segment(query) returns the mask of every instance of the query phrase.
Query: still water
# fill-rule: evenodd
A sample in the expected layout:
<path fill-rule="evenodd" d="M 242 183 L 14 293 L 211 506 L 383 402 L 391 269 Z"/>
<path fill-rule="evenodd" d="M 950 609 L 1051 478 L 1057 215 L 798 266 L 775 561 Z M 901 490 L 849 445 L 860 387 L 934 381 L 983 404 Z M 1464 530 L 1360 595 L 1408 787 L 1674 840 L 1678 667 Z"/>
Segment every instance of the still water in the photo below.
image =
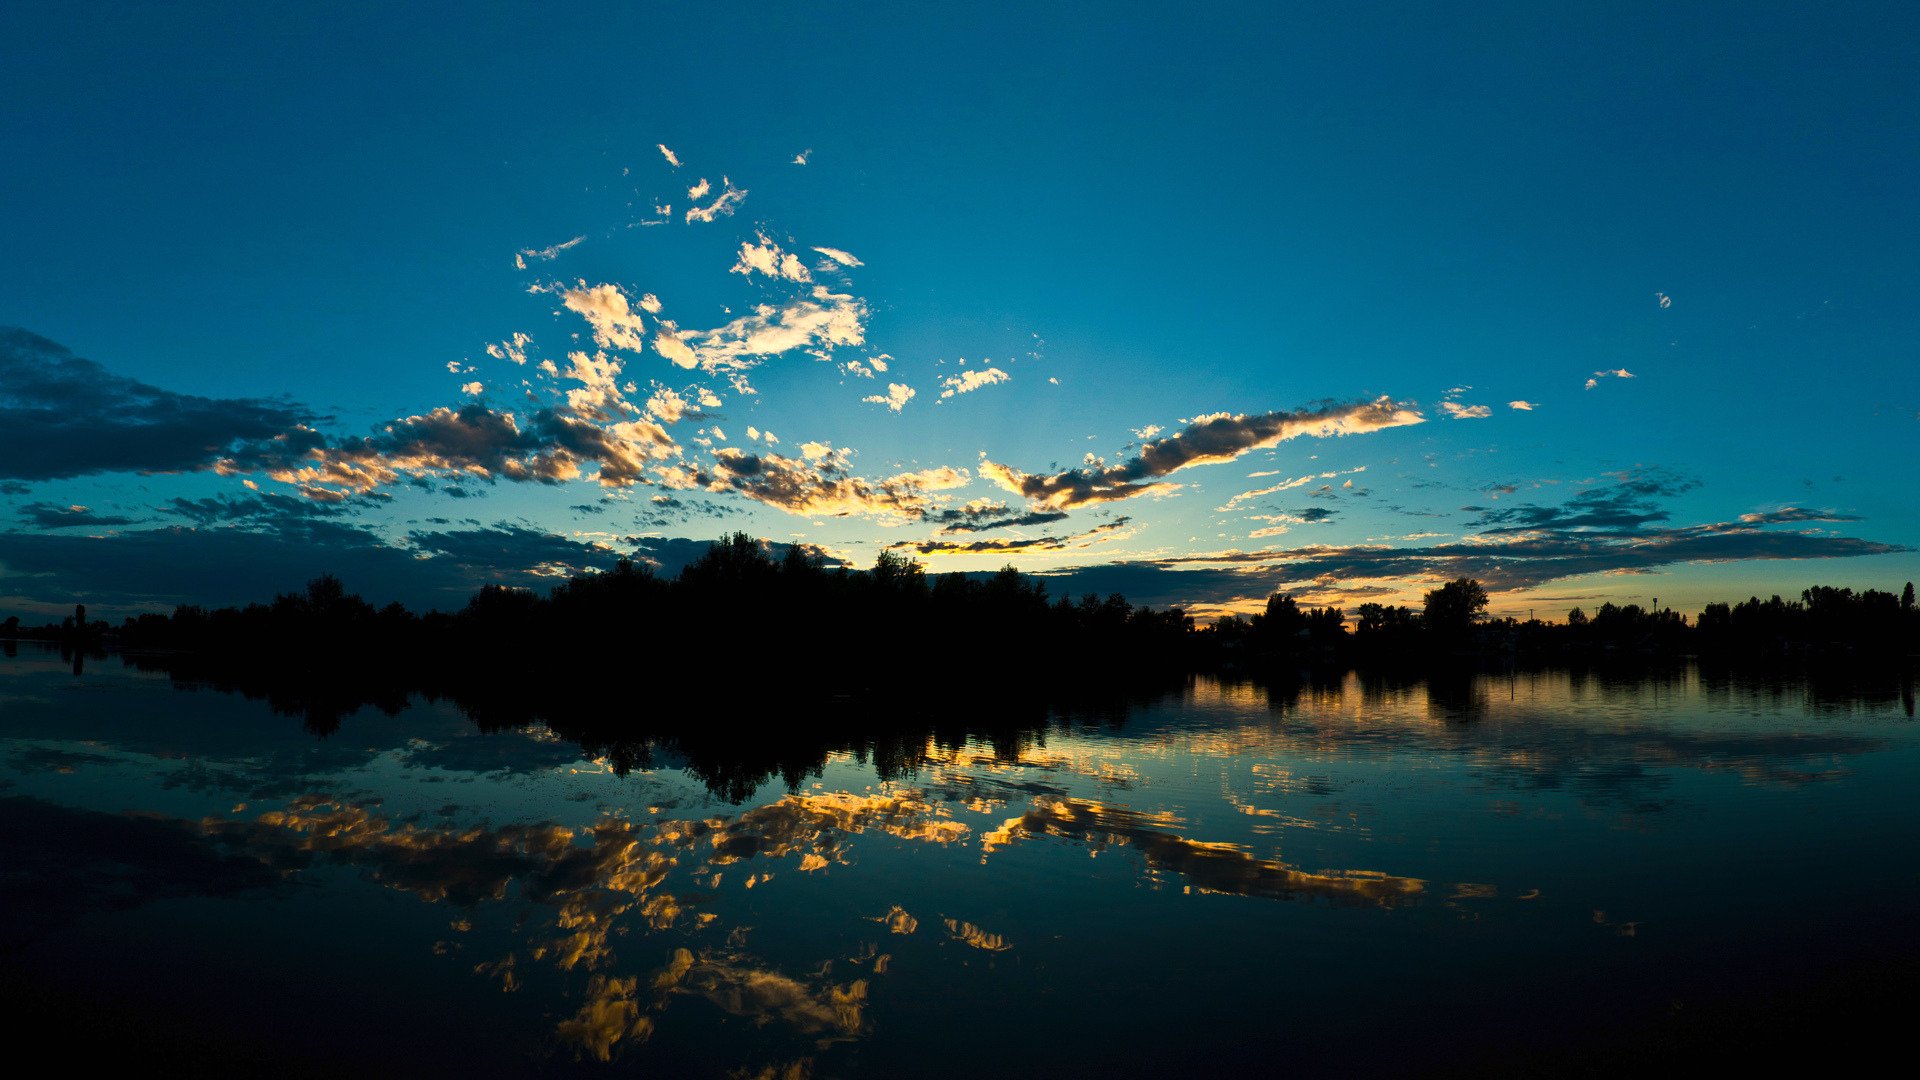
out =
<path fill-rule="evenodd" d="M 186 1057 L 223 1046 L 251 1062 L 308 1062 L 317 1072 L 757 1076 L 1143 1075 L 1191 1071 L 1307 1074 L 1492 1068 L 1569 1060 L 1674 1023 L 1912 964 L 1920 936 L 1912 682 L 1833 690 L 1789 678 L 1761 685 L 1679 671 L 1651 680 L 1553 672 L 1379 685 L 1352 677 L 1284 692 L 1207 680 L 1099 723 L 1061 723 L 1017 737 L 933 739 L 904 762 L 843 750 L 736 803 L 667 746 L 626 775 L 541 726 L 485 733 L 446 702 L 353 713 L 323 738 L 257 700 L 173 683 L 107 659 L 75 676 L 57 654 L 25 645 L 0 662 L 0 963 L 16 1000 L 38 1002 L 44 1039 L 156 1039 Z"/>

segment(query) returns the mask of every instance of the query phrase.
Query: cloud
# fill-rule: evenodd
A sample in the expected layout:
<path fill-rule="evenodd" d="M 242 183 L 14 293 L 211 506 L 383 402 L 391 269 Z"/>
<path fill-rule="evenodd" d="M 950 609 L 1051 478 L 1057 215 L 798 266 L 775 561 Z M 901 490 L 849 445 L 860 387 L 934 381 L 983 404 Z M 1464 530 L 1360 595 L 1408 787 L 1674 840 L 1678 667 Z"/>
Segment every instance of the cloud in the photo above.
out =
<path fill-rule="evenodd" d="M 550 261 L 557 258 L 562 253 L 584 242 L 585 236 L 581 235 L 560 243 L 541 249 L 522 249 L 515 255 L 515 264 L 517 269 L 526 269 L 526 260 L 530 258 L 541 261 Z"/>
<path fill-rule="evenodd" d="M 829 247 L 815 247 L 811 249 L 823 255 L 841 266 L 850 268 L 864 266 L 863 262 L 846 251 Z"/>
<path fill-rule="evenodd" d="M 1671 307 L 1672 301 L 1670 297 L 1663 292 L 1656 292 L 1655 294 L 1657 303 L 1660 308 L 1666 309 Z"/>
<path fill-rule="evenodd" d="M 1631 379 L 1635 377 L 1632 373 L 1623 368 L 1616 369 L 1596 371 L 1593 376 L 1587 379 L 1584 385 L 1585 389 L 1590 390 L 1596 388 L 1600 379 L 1609 378 Z"/>
<path fill-rule="evenodd" d="M 685 220 L 689 223 L 697 221 L 710 223 L 720 216 L 731 216 L 748 193 L 745 189 L 736 189 L 727 178 L 723 176 L 724 190 L 706 207 L 691 207 L 686 211 Z M 695 196 L 690 194 L 690 198 L 699 198 Z"/>
<path fill-rule="evenodd" d="M 17 514 L 21 519 L 38 528 L 47 529 L 76 528 L 110 528 L 139 524 L 138 520 L 118 515 L 103 515 L 95 513 L 87 506 L 75 504 L 69 505 L 36 502 L 17 507 Z"/>
<path fill-rule="evenodd" d="M 863 301 L 850 295 L 833 293 L 824 286 L 815 286 L 809 295 L 777 305 L 758 305 L 752 313 L 709 331 L 682 331 L 668 323 L 655 341 L 656 350 L 680 367 L 701 369 L 713 373 L 730 369 L 743 370 L 757 366 L 763 358 L 801 349 L 824 360 L 835 347 L 863 344 L 869 310 Z"/>
<path fill-rule="evenodd" d="M 896 543 L 888 547 L 911 549 L 922 555 L 952 555 L 1003 554 L 1019 552 L 1056 552 L 1088 547 L 1094 544 L 1123 538 L 1131 519 L 1123 517 L 1078 534 L 1022 539 L 987 539 L 962 542 L 942 539 L 937 537 L 923 541 Z"/>
<path fill-rule="evenodd" d="M 1521 411 L 1531 411 L 1537 408 L 1537 404 L 1523 400 L 1514 400 L 1507 403 L 1510 409 Z"/>
<path fill-rule="evenodd" d="M 883 405 L 897 413 L 916 395 L 916 391 L 908 385 L 897 383 L 889 383 L 887 393 L 883 395 L 872 395 L 862 398 L 863 402 Z"/>
<path fill-rule="evenodd" d="M 1447 400 L 1439 403 L 1439 408 L 1453 419 L 1462 419 L 1485 418 L 1491 416 L 1491 408 L 1486 405 L 1462 405 L 1455 401 Z"/>
<path fill-rule="evenodd" d="M 1742 514 L 1739 519 L 1744 524 L 1754 525 L 1808 522 L 1852 522 L 1862 520 L 1859 516 L 1828 510 L 1820 510 L 1796 507 L 1784 507 L 1779 509 Z"/>
<path fill-rule="evenodd" d="M 657 144 L 657 148 L 669 165 L 676 169 L 681 166 L 681 162 L 676 153 L 663 144 Z"/>
<path fill-rule="evenodd" d="M 812 151 L 811 147 L 796 155 L 791 161 L 792 164 L 803 166 L 807 164 Z"/>
<path fill-rule="evenodd" d="M 1483 529 L 1491 535 L 1546 529 L 1628 531 L 1650 523 L 1668 520 L 1671 515 L 1654 500 L 1674 497 L 1699 487 L 1698 481 L 1661 468 L 1640 468 L 1611 474 L 1612 484 L 1587 488 L 1556 508 L 1525 504 L 1483 511 L 1468 526 Z M 1509 484 L 1500 493 L 1511 494 L 1518 488 Z"/>
<path fill-rule="evenodd" d="M 221 495 L 196 499 L 177 497 L 167 500 L 160 508 L 163 512 L 181 517 L 200 525 L 212 525 L 231 522 L 259 521 L 268 522 L 305 518 L 336 516 L 346 513 L 350 504 L 339 502 L 322 502 L 270 492 L 259 492 L 245 496 Z"/>
<path fill-rule="evenodd" d="M 736 262 L 730 271 L 749 277 L 756 272 L 768 277 L 802 283 L 811 281 L 810 273 L 797 255 L 785 252 L 764 234 L 756 235 L 759 243 L 743 242 Z"/>
<path fill-rule="evenodd" d="M 622 420 L 584 415 L 573 406 L 538 409 L 523 424 L 518 415 L 471 402 L 457 409 L 442 408 L 391 422 L 373 436 L 330 441 L 319 439 L 262 447 L 220 461 L 216 468 L 225 475 L 258 473 L 299 488 L 307 497 L 332 502 L 389 485 L 404 477 L 440 476 L 559 483 L 579 477 L 585 465 L 598 465 L 598 481 L 606 486 L 627 486 L 642 480 L 647 467 L 679 456 L 682 450 L 659 424 L 643 419 Z M 573 393 L 594 410 L 617 407 L 621 415 L 634 408 L 616 397 L 611 407 L 604 402 L 605 389 L 588 385 Z M 583 377 L 603 377 L 605 372 L 582 354 L 574 354 L 586 363 L 575 366 Z"/>
<path fill-rule="evenodd" d="M 984 387 L 1009 381 L 1012 376 L 997 368 L 990 367 L 985 369 L 976 369 L 965 371 L 958 375 L 941 380 L 941 385 L 945 388 L 939 396 L 944 399 L 953 397 L 957 394 L 967 394 Z"/>
<path fill-rule="evenodd" d="M 1148 440 L 1159 434 L 1164 429 L 1158 424 L 1149 424 L 1141 428 L 1132 430 L 1133 437 L 1138 440 Z"/>
<path fill-rule="evenodd" d="M 491 343 L 486 346 L 487 354 L 496 359 L 509 360 L 518 365 L 525 365 L 527 361 L 526 347 L 533 341 L 530 336 L 521 332 L 515 332 L 509 340 L 497 343 Z"/>
<path fill-rule="evenodd" d="M 68 609 L 77 601 L 105 607 L 168 607 L 182 603 L 239 605 L 296 589 L 321 572 L 330 572 L 379 605 L 396 599 L 418 610 L 458 608 L 480 584 L 539 585 L 552 580 L 543 570 L 559 565 L 606 568 L 620 555 L 617 551 L 515 527 L 466 530 L 492 537 L 428 534 L 428 543 L 392 542 L 366 529 L 296 513 L 278 516 L 269 513 L 249 523 L 208 528 L 170 527 L 88 536 L 66 533 L 0 533 L 0 591 L 51 610 Z"/>
<path fill-rule="evenodd" d="M 18 328 L 0 328 L 0 479 L 27 480 L 63 479 L 108 472 L 175 472 L 204 470 L 225 456 L 274 438 L 308 438 L 317 416 L 308 409 L 284 400 L 211 398 L 177 393 L 110 373 L 95 362 L 77 357 L 56 343 Z"/>
<path fill-rule="evenodd" d="M 604 348 L 614 348 L 641 353 L 645 348 L 644 327 L 641 315 L 634 310 L 627 297 L 616 285 L 604 284 L 588 287 L 582 281 L 578 287 L 564 290 L 561 295 L 564 306 L 585 318 L 592 328 L 595 343 Z"/>
<path fill-rule="evenodd" d="M 698 200 L 705 197 L 712 190 L 708 179 L 702 178 L 698 183 L 688 188 L 687 194 L 690 200 Z"/>
<path fill-rule="evenodd" d="M 730 446 L 714 450 L 714 462 L 709 471 L 695 473 L 694 481 L 712 491 L 734 491 L 756 501 L 802 516 L 866 516 L 901 521 L 919 519 L 936 506 L 930 493 L 962 486 L 972 480 L 966 470 L 947 468 L 923 470 L 874 481 L 851 475 L 846 450 L 799 459 L 771 453 L 757 454 Z"/>
<path fill-rule="evenodd" d="M 1063 511 L 1038 511 L 1016 514 L 1004 503 L 989 499 L 976 499 L 958 508 L 950 508 L 926 515 L 928 521 L 943 526 L 941 533 L 977 532 L 1003 528 L 1043 525 L 1064 519 L 1070 515 Z"/>
<path fill-rule="evenodd" d="M 1233 460 L 1247 453 L 1300 436 L 1329 437 L 1420 423 L 1425 418 L 1409 407 L 1383 397 L 1371 402 L 1325 405 L 1310 409 L 1252 415 L 1217 415 L 1201 419 L 1172 437 L 1146 444 L 1138 455 L 1117 466 L 1071 470 L 1050 476 L 1030 475 L 984 460 L 980 471 L 1003 487 L 1038 504 L 1057 509 L 1127 498 L 1166 489 L 1171 485 L 1150 482 L 1187 467 Z"/>

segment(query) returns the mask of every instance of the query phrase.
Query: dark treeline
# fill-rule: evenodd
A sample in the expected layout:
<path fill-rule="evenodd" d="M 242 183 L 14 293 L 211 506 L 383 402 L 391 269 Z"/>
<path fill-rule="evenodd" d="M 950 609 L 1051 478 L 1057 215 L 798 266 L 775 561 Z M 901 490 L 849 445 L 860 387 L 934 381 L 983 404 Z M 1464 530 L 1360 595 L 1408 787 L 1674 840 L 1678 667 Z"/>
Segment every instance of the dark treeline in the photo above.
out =
<path fill-rule="evenodd" d="M 1710 604 L 1694 619 L 1669 609 L 1605 603 L 1591 614 L 1574 607 L 1562 622 L 1485 617 L 1489 595 L 1479 582 L 1462 578 L 1428 592 L 1420 608 L 1365 603 L 1352 610 L 1308 606 L 1276 593 L 1259 613 L 1198 627 L 1184 611 L 1133 606 L 1122 596 L 1049 597 L 1045 581 L 1008 567 L 992 575 L 927 575 L 920 564 L 887 551 L 866 571 L 831 566 L 796 546 L 779 559 L 745 533 L 735 533 L 670 578 L 629 560 L 604 573 L 577 576 L 542 595 L 532 590 L 487 585 L 459 611 L 417 614 L 396 603 L 376 609 L 329 574 L 266 604 L 209 610 L 193 605 L 110 623 L 86 620 L 84 606 L 62 624 L 24 628 L 17 617 L 0 622 L 0 638 L 49 638 L 84 648 L 104 646 L 165 653 L 213 666 L 295 668 L 364 680 L 390 675 L 411 686 L 448 674 L 467 679 L 535 680 L 546 693 L 573 672 L 629 676 L 648 698 L 705 690 L 840 693 L 926 684 L 931 676 L 980 696 L 1000 687 L 1060 687 L 1130 676 L 1288 665 L 1596 655 L 1907 656 L 1920 649 L 1920 619 L 1911 582 L 1901 594 L 1815 586 L 1799 597 Z"/>
<path fill-rule="evenodd" d="M 829 566 L 799 547 L 777 558 L 760 542 L 737 532 L 670 578 L 627 560 L 608 572 L 574 577 L 546 593 L 488 585 L 458 611 L 416 614 L 396 603 L 377 609 L 328 575 L 268 603 L 213 610 L 192 606 L 127 619 L 117 626 L 86 619 L 84 607 L 62 624 L 25 629 L 16 618 L 0 623 L 0 638 L 57 638 L 76 663 L 112 645 L 139 664 L 177 677 L 267 698 L 280 710 L 303 715 L 319 730 L 365 704 L 396 711 L 415 693 L 451 698 L 484 725 L 505 727 L 540 720 L 586 741 L 727 712 L 715 730 L 776 730 L 825 713 L 869 731 L 898 726 L 907 711 L 934 724 L 987 710 L 1092 708 L 1205 671 L 1261 676 L 1310 668 L 1399 667 L 1425 671 L 1532 663 L 1659 662 L 1693 655 L 1751 661 L 1908 658 L 1920 647 L 1920 620 L 1911 583 L 1902 594 L 1815 587 L 1800 596 L 1710 605 L 1693 621 L 1672 609 L 1604 604 L 1590 615 L 1576 607 L 1563 622 L 1485 618 L 1488 596 L 1478 581 L 1459 579 L 1427 593 L 1420 608 L 1364 603 L 1350 613 L 1275 594 L 1260 613 L 1199 628 L 1185 612 L 1132 606 L 1123 596 L 1050 597 L 1045 582 L 1009 567 L 993 575 L 927 575 L 918 563 L 887 551 L 868 571 Z M 1033 720 L 1007 715 L 1009 730 Z"/>
<path fill-rule="evenodd" d="M 1671 609 L 1606 603 L 1590 614 L 1576 606 L 1562 622 L 1484 617 L 1489 595 L 1477 580 L 1458 578 L 1426 594 L 1421 608 L 1361 603 L 1351 617 L 1336 607 L 1309 608 L 1280 593 L 1270 597 L 1263 612 L 1247 617 L 1229 617 L 1196 632 L 1197 654 L 1213 666 L 1258 668 L 1277 663 L 1323 663 L 1433 662 L 1480 658 L 1566 663 L 1627 656 L 1656 660 L 1693 656 L 1762 660 L 1789 658 L 1832 660 L 1852 657 L 1879 660 L 1912 656 L 1920 647 L 1920 616 L 1911 582 L 1899 593 L 1818 586 L 1805 590 L 1799 600 L 1771 599 L 1709 604 L 1694 621 Z"/>
<path fill-rule="evenodd" d="M 1562 667 L 1638 681 L 1697 656 L 1703 671 L 1815 671 L 1839 693 L 1855 694 L 1860 678 L 1905 669 L 1920 640 L 1912 586 L 1900 594 L 1814 587 L 1800 597 L 1711 605 L 1693 621 L 1672 610 L 1605 604 L 1590 615 L 1575 608 L 1564 622 L 1485 618 L 1486 590 L 1465 578 L 1431 591 L 1420 608 L 1362 604 L 1351 614 L 1274 595 L 1261 613 L 1200 628 L 1184 612 L 1131 606 L 1123 597 L 1049 597 L 1044 581 L 1007 568 L 995 574 L 927 576 L 919 565 L 888 552 L 868 571 L 828 567 L 797 548 L 778 558 L 745 534 L 732 535 L 672 578 L 631 562 L 562 583 L 549 593 L 487 586 L 458 611 L 416 614 L 396 604 L 377 609 L 328 575 L 269 603 L 213 610 L 187 606 L 110 625 L 84 616 L 37 628 L 0 621 L 0 647 L 19 637 L 57 640 L 75 664 L 117 648 L 126 664 L 169 674 L 177 683 L 254 696 L 325 736 L 362 707 L 397 714 L 415 700 L 446 700 L 487 730 L 542 723 L 623 771 L 668 759 L 701 777 L 715 793 L 738 800 L 776 776 L 794 785 L 836 753 L 850 753 L 888 775 L 919 769 L 930 753 L 980 743 L 1013 754 L 1059 725 L 1118 724 L 1134 705 L 1182 688 L 1193 673 L 1212 672 L 1262 683 L 1277 706 L 1339 686 L 1345 672 L 1358 667 L 1364 690 L 1420 685 L 1447 720 L 1470 720 L 1480 711 L 1478 671 Z M 1912 680 L 1891 682 L 1911 709 Z"/>

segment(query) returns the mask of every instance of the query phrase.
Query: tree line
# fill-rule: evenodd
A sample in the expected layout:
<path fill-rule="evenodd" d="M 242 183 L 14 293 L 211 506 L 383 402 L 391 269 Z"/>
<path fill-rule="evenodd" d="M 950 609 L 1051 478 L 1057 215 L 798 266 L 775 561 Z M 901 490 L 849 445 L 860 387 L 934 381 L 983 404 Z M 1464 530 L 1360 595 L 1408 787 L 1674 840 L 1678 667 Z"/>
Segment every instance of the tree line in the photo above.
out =
<path fill-rule="evenodd" d="M 1362 603 L 1354 610 L 1309 606 L 1276 592 L 1260 612 L 1199 627 L 1185 611 L 1132 605 L 1121 595 L 1049 596 L 1046 581 L 1007 567 L 996 573 L 928 575 L 920 563 L 888 550 L 866 571 L 832 566 L 798 546 L 780 556 L 747 534 L 735 532 L 671 577 L 626 559 L 607 572 L 572 577 L 546 593 L 488 584 L 457 611 L 418 614 L 396 603 L 378 609 L 327 574 L 268 603 L 212 609 L 189 605 L 111 623 L 87 620 L 84 607 L 62 624 L 27 629 L 14 617 L 0 624 L 0 638 L 36 637 L 168 654 L 174 667 L 248 668 L 400 684 L 488 685 L 536 672 L 546 694 L 567 693 L 566 673 L 632 673 L 639 692 L 660 700 L 719 687 L 791 694 L 927 685 L 929 679 L 965 694 L 1278 665 L 1520 656 L 1568 659 L 1592 655 L 1783 654 L 1909 655 L 1920 646 L 1920 619 L 1911 582 L 1901 594 L 1815 586 L 1800 597 L 1711 604 L 1694 620 L 1668 608 L 1602 604 L 1592 615 L 1574 607 L 1562 623 L 1487 617 L 1488 593 L 1478 580 L 1459 578 L 1426 593 L 1420 607 Z"/>

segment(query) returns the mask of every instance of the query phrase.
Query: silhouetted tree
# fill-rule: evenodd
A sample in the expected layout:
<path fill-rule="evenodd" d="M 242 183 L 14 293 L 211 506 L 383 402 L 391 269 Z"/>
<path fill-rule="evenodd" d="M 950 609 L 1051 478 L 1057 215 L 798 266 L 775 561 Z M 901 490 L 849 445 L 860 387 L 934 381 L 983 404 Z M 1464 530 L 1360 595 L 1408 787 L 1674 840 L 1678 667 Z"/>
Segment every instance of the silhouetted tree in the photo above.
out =
<path fill-rule="evenodd" d="M 1463 639 L 1483 613 L 1489 601 L 1485 590 L 1477 580 L 1459 577 L 1424 595 L 1423 619 L 1430 630 L 1446 639 L 1457 641 Z"/>

